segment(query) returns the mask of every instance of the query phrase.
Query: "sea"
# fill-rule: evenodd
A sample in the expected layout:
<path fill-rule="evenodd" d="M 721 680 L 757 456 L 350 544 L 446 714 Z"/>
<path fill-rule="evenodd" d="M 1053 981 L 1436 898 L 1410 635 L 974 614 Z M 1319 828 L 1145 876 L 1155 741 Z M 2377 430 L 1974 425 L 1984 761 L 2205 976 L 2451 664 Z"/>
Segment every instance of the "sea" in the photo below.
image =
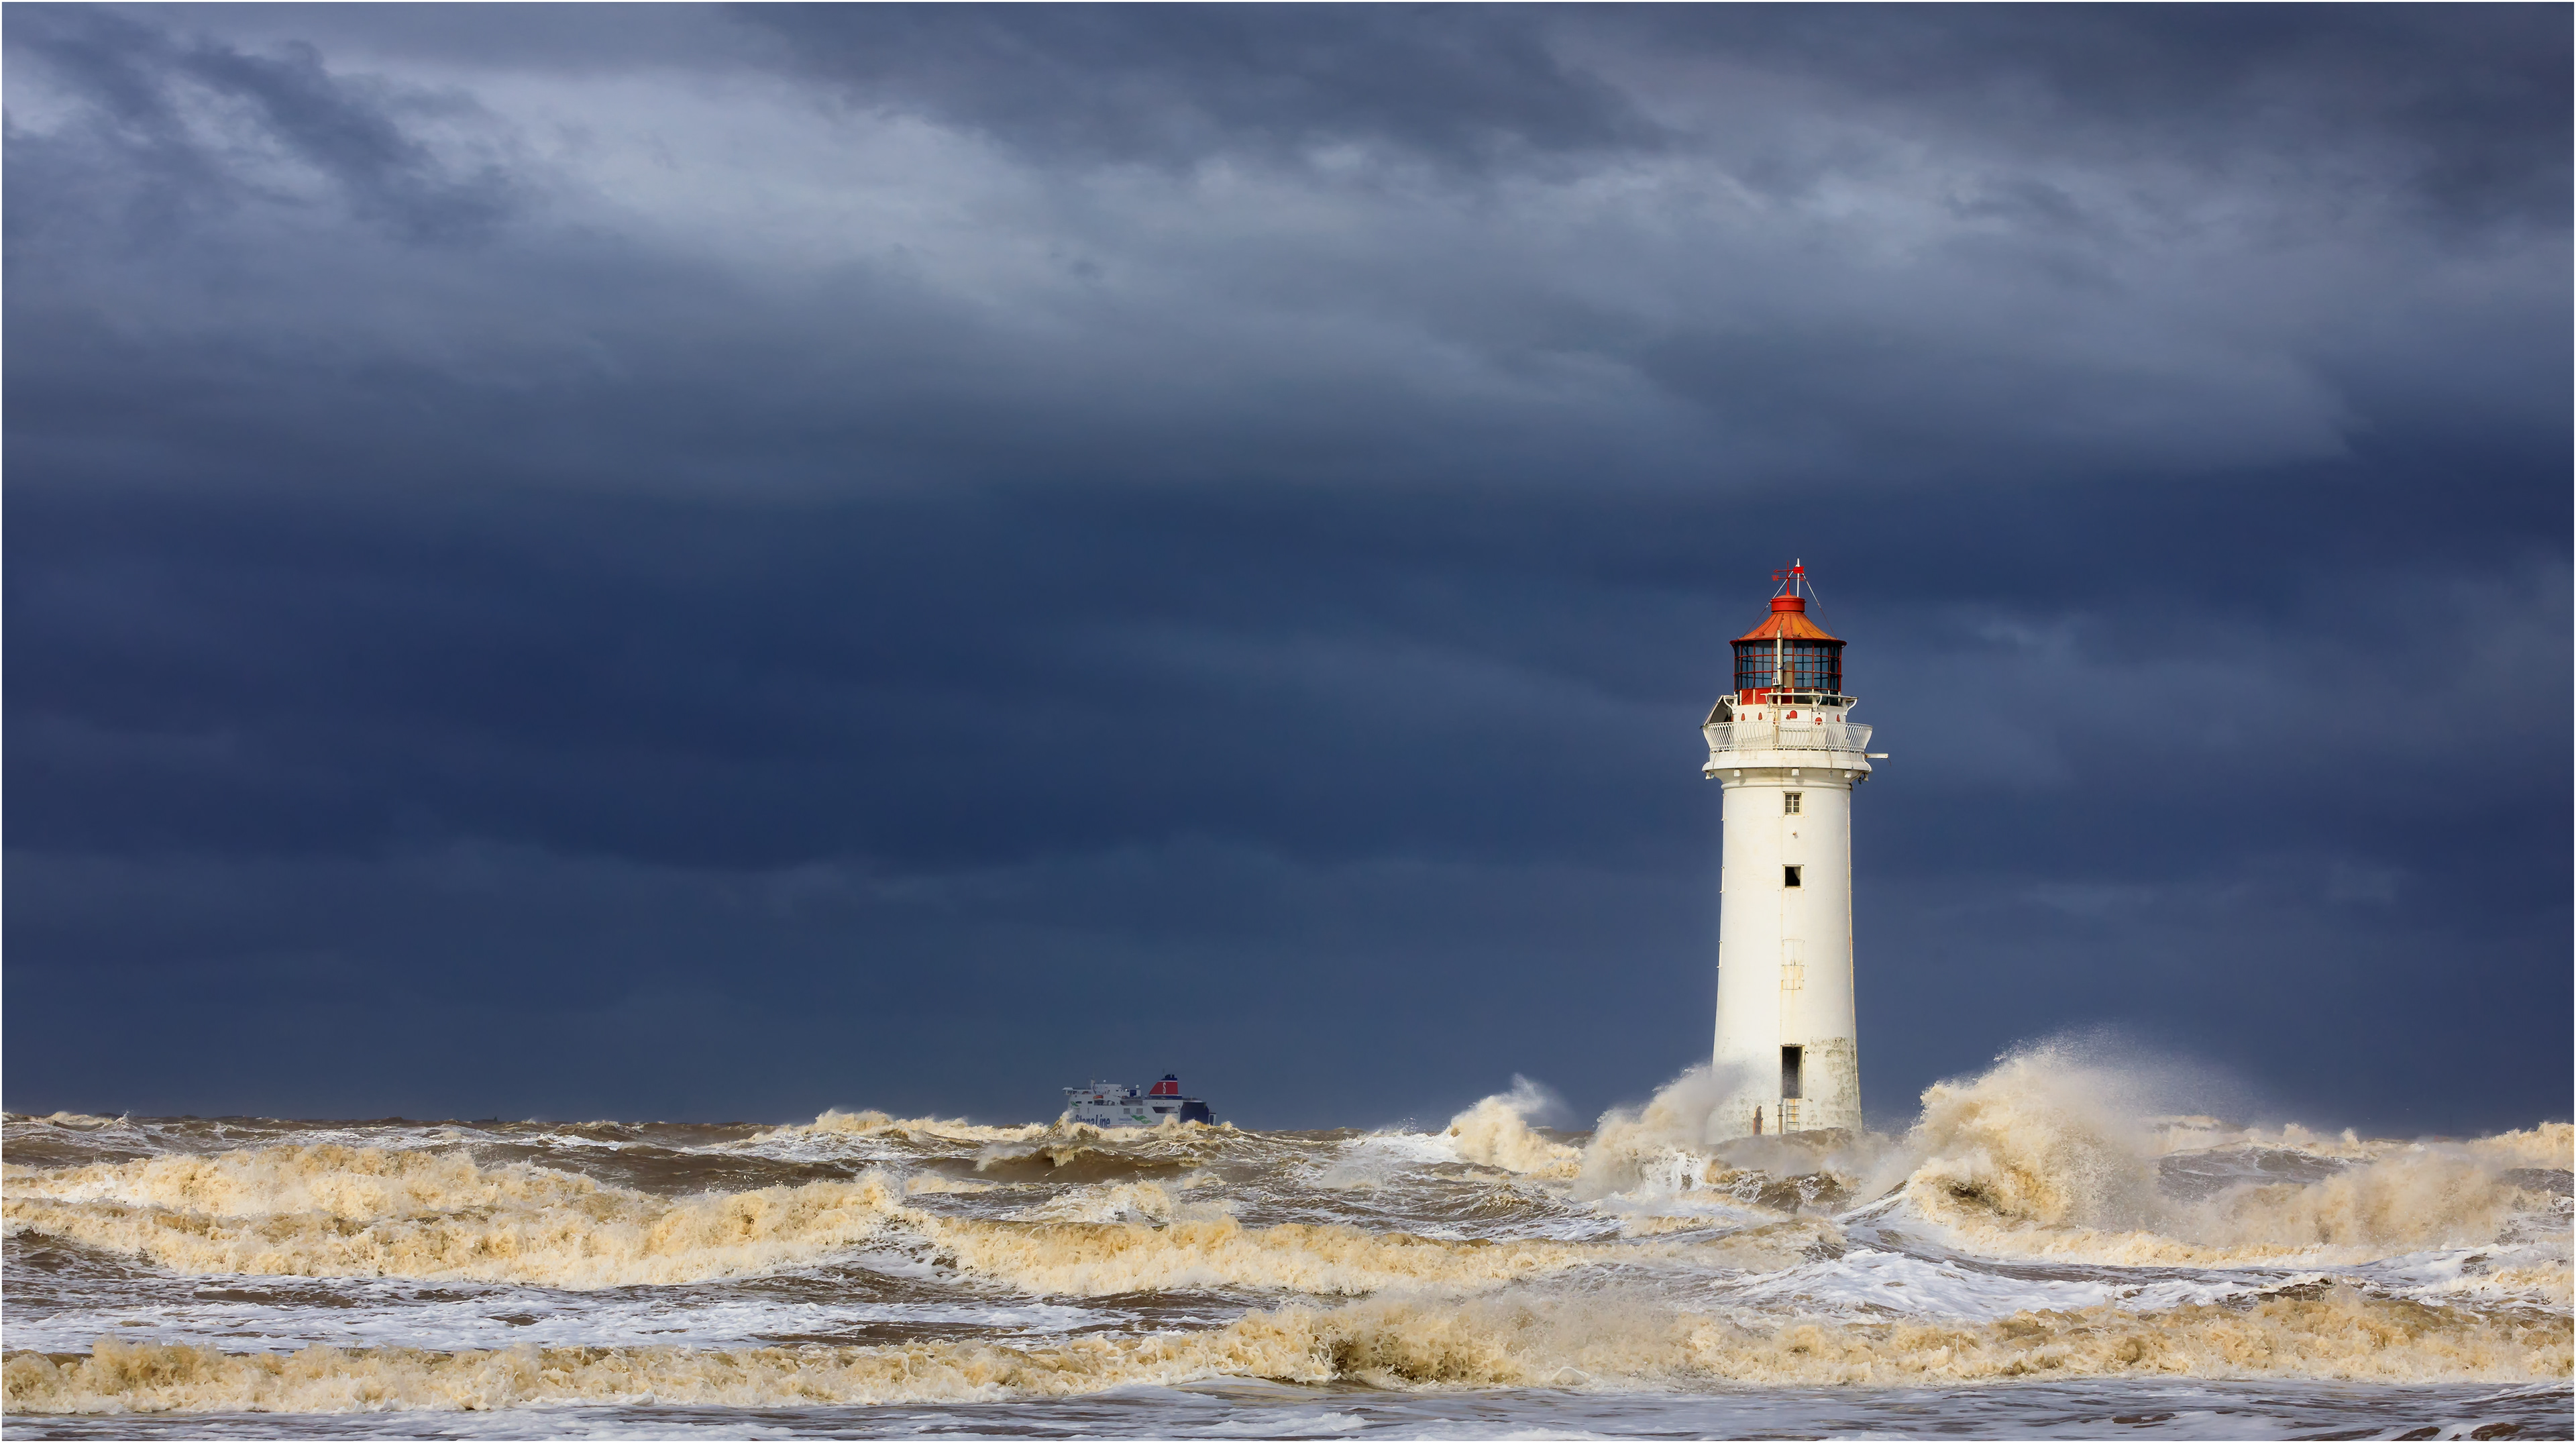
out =
<path fill-rule="evenodd" d="M 1583 1130 L 1548 1127 L 1550 1099 L 1523 1083 L 1447 1120 L 1372 1129 L 1267 1131 L 1194 1123 L 1122 1131 L 1044 1120 L 1008 1126 L 841 1109 L 786 1124 L 5 1116 L 0 1408 L 9 1438 L 1308 1437 L 2570 1438 L 2571 1126 L 2559 1120 L 2474 1139 L 2390 1138 L 2141 1110 L 2132 1077 L 2044 1047 L 1929 1090 L 1906 1130 L 1708 1141 L 1716 1085 L 1699 1071 Z"/>

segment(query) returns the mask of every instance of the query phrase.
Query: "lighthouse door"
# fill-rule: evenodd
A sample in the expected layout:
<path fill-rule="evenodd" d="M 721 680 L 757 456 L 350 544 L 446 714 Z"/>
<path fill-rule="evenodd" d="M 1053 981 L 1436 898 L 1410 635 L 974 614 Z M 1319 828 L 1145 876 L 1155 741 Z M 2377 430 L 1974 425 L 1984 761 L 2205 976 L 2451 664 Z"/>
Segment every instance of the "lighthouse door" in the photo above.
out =
<path fill-rule="evenodd" d="M 1781 1049 L 1781 1075 L 1780 1096 L 1786 1100 L 1796 1100 L 1802 1097 L 1802 1075 L 1803 1047 L 1794 1045 L 1784 1045 Z"/>

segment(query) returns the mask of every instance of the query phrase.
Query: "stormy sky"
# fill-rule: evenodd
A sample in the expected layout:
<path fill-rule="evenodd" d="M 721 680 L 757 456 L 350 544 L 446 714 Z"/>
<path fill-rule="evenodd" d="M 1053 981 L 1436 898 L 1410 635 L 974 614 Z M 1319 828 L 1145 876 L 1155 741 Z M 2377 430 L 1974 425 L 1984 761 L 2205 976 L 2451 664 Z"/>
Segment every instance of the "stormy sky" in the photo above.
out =
<path fill-rule="evenodd" d="M 1587 1117 L 1706 1056 L 1713 992 L 1717 804 L 1697 728 L 1783 563 L 1805 559 L 1886 762 L 1856 800 L 1856 973 L 1867 1110 L 1901 1126 L 1921 1088 L 2027 1038 L 2104 1028 L 2203 1079 L 2212 1107 L 2326 1125 L 2455 1133 L 2567 1116 L 2570 1060 L 2570 12 L 2564 7 L 1263 8 L 87 7 L 6 9 L 5 1086 L 14 1111 L 790 1119 L 838 1105 L 1012 1120 L 1051 1115 L 1066 1083 L 1177 1072 L 1223 1116 L 1264 1127 L 1428 1122 L 1527 1073 Z"/>

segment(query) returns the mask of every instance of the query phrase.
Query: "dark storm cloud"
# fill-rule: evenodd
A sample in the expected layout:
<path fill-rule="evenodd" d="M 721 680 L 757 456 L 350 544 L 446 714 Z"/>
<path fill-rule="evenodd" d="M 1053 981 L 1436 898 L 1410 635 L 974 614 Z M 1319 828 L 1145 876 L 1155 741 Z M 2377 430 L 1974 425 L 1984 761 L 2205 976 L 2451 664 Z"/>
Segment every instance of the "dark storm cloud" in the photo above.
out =
<path fill-rule="evenodd" d="M 2564 12 L 1762 11 L 15 9 L 8 11 L 10 1081 L 26 1105 L 782 1114 L 838 1101 L 1021 1114 L 1063 1073 L 1181 1052 L 1251 1121 L 1374 1121 L 1463 1102 L 1517 1068 L 1602 1103 L 1704 1048 L 1713 831 L 1692 730 L 1780 560 L 1807 556 L 1893 760 L 1860 798 L 1862 990 L 1875 1111 L 2019 1038 L 2109 1019 L 2221 1058 L 2314 1117 L 2419 1127 L 2527 1121 L 2564 1078 L 2567 657 Z M 2425 1035 L 2491 1049 L 2476 1085 L 2375 1064 Z M 114 1007 L 150 1042 L 144 1059 L 25 1024 Z M 2511 762 L 2493 786 L 2426 765 L 2428 739 L 2463 735 Z M 2537 999 L 2501 1025 L 2471 997 Z"/>
<path fill-rule="evenodd" d="M 33 5 L 12 12 L 9 44 L 75 86 L 90 102 L 90 126 L 60 140 L 13 142 L 12 165 L 27 164 L 56 184 L 77 183 L 63 172 L 107 168 L 135 187 L 136 221 L 169 226 L 173 207 L 194 203 L 240 203 L 258 184 L 228 167 L 223 152 L 245 141 L 279 147 L 323 175 L 354 214 L 411 240 L 452 240 L 484 234 L 513 208 L 512 185 L 495 164 L 456 176 L 406 131 L 395 111 L 471 110 L 469 101 L 351 83 L 327 72 L 313 47 L 296 43 L 264 56 L 201 37 L 187 41 L 107 11 L 86 7 Z"/>
<path fill-rule="evenodd" d="M 1870 101 L 1879 129 L 1846 123 L 1837 96 L 1755 92 L 1765 125 L 1675 156 L 1651 203 L 1550 234 L 1585 198 L 1545 184 L 1498 215 L 1382 167 L 1324 181 L 1295 169 L 1214 208 L 1184 189 L 1143 193 L 1135 219 L 1037 191 L 1005 224 L 1050 235 L 1045 274 L 1002 276 L 1018 303 L 987 307 L 964 276 L 924 275 L 949 235 L 890 237 L 785 294 L 729 256 L 642 247 L 611 218 L 521 229 L 492 252 L 445 264 L 356 254 L 292 218 L 203 223 L 197 245 L 149 254 L 134 275 L 91 264 L 48 281 L 80 295 L 52 348 L 94 356 L 103 390 L 140 370 L 179 371 L 173 389 L 245 384 L 299 452 L 332 430 L 372 439 L 463 408 L 504 468 L 525 469 L 605 424 L 657 436 L 660 470 L 691 457 L 703 476 L 755 445 L 764 487 L 832 455 L 838 482 L 1028 475 L 1347 474 L 1396 468 L 1403 483 L 1596 468 L 1621 478 L 1827 476 L 1840 485 L 2099 470 L 2108 453 L 2160 467 L 2332 454 L 2356 417 L 2341 393 L 2399 371 L 2389 390 L 2418 396 L 2433 369 L 2490 405 L 2554 407 L 2553 356 L 2490 320 L 2439 369 L 2408 360 L 2417 332 L 2475 303 L 2439 277 L 2465 267 L 2405 216 L 2370 210 L 2397 180 L 2368 170 L 2241 176 L 2219 204 L 2159 177 L 2165 131 L 2139 124 L 2125 134 L 2147 156 L 2134 185 L 2031 167 L 2042 125 L 1924 176 L 1893 174 L 1910 125 L 1943 119 Z M 1440 91 L 1412 49 L 1436 36 L 1464 67 L 1540 41 L 1515 12 L 1384 18 L 1341 30 L 1312 12 L 824 11 L 811 24 L 881 28 L 889 96 L 926 107 L 1035 94 L 1015 66 L 1043 61 L 1086 75 L 1093 44 L 1156 78 L 1098 94 L 1206 108 L 1245 88 L 1208 80 L 1208 47 L 1299 73 L 1306 49 L 1260 28 L 1313 31 L 1321 51 L 1388 56 L 1451 116 L 1520 124 Z M 1722 190 L 1794 163 L 1806 177 L 1917 190 L 1885 223 L 1835 226 L 1726 205 Z M 513 143 L 483 133 L 438 159 L 380 117 L 344 127 L 413 162 L 404 175 L 484 175 L 455 200 L 461 225 L 490 196 L 552 190 L 545 160 L 500 173 L 482 158 Z M 1281 99 L 1283 120 L 1209 123 L 1206 145 L 1270 152 L 1328 118 L 1396 146 L 1430 143 L 1381 106 Z M 113 158 L 75 152 L 13 178 L 23 212 L 69 228 L 60 245 L 132 243 L 121 232 L 83 231 L 65 175 L 114 172 Z M 201 286 L 173 298 L 160 279 L 193 271 L 266 292 L 255 312 L 193 327 Z M 199 41 L 193 51 L 309 75 L 311 91 L 385 90 L 317 69 L 308 50 L 262 58 Z M 2406 277 L 2373 310 L 2392 325 L 2355 327 L 2342 297 L 2360 275 Z M 1141 219 L 1158 205 L 1243 220 L 1223 236 L 1170 233 Z M 364 363 L 313 385 L 312 326 Z M 1277 236 L 1319 213 L 1352 239 L 1342 248 Z M 349 195 L 375 194 L 328 146 L 305 144 Z M 1000 390 L 1022 419 L 1008 430 L 964 424 Z M 2186 297 L 2157 268 L 2194 252 L 2205 264 Z M 1709 246 L 1673 246 L 1655 232 L 1678 223 L 1711 226 Z M 1732 40 L 1750 53 L 1829 49 L 1757 34 Z M 66 126 L 19 146 L 40 160 L 79 132 Z M 665 403 L 713 389 L 735 393 L 727 409 Z M 1048 26 L 1092 27 L 1133 41 L 1059 38 Z M 940 65 L 897 63 L 916 44 L 955 55 Z M 789 52 L 820 66 L 842 51 L 822 40 Z M 2022 54 L 2050 95 L 2076 87 Z M 1513 134 L 1581 138 L 1533 119 Z M 1732 94 L 1664 77 L 1666 91 Z M 758 427 L 706 424 L 751 409 Z M 2322 264 L 2277 264 L 2304 245 Z M 388 292 L 380 266 L 414 270 Z M 1704 38 L 1683 60 L 1727 52 Z M 1252 27 L 1223 44 L 1201 31 Z"/>
<path fill-rule="evenodd" d="M 2003 135 L 2025 148 L 2133 156 L 2147 149 L 2219 174 L 2288 157 L 2308 172 L 2388 171 L 2464 223 L 2512 217 L 2543 224 L 2563 223 L 2569 155 L 2549 134 L 2569 105 L 2569 78 L 2557 60 L 2569 44 L 2570 18 L 2556 6 L 2502 6 L 2472 25 L 2446 7 L 2397 5 L 2319 10 L 2300 6 L 2084 7 L 1855 5 L 1830 7 L 1692 7 L 1620 12 L 1611 25 L 1652 36 L 1659 51 L 1727 56 L 1763 71 L 1822 79 L 1847 103 L 1902 113 L 1917 127 Z M 2076 218 L 2062 193 L 2026 191 L 2027 214 L 2067 223 Z"/>
<path fill-rule="evenodd" d="M 741 6 L 733 16 L 782 39 L 767 61 L 842 84 L 869 103 L 909 107 L 1052 158 L 1188 162 L 1239 151 L 1280 157 L 1336 144 L 1376 145 L 1456 165 L 1555 151 L 1651 150 L 1682 141 L 1722 147 L 1778 129 L 1776 112 L 1751 125 L 1725 98 L 1742 90 L 1771 106 L 1785 80 L 1811 86 L 1803 105 L 1886 116 L 1914 134 L 1974 132 L 2029 152 L 2137 153 L 2144 147 L 2216 172 L 2295 155 L 2302 166 L 2392 173 L 2457 219 L 2563 221 L 2568 154 L 2549 137 L 2568 105 L 2568 18 L 2557 6 L 2507 6 L 2471 25 L 2444 7 L 2389 5 L 2318 14 L 2310 7 L 1642 7 L 1324 10 L 1250 5 L 1172 13 L 1156 6 L 1010 7 L 886 5 L 852 9 Z M 2080 227 L 2086 217 L 2067 193 L 2027 179 L 1961 202 L 2046 227 Z M 1711 66 L 1720 127 L 1655 117 L 1656 77 Z M 1752 156 L 1745 176 L 1773 186 L 1804 186 L 1852 154 L 1784 148 Z"/>
<path fill-rule="evenodd" d="M 732 12 L 746 23 L 776 30 L 797 70 L 847 86 L 867 103 L 898 105 L 986 132 L 1044 157 L 1181 163 L 1241 150 L 1283 157 L 1334 144 L 1386 145 L 1447 164 L 1477 165 L 1534 152 L 1652 147 L 1662 135 L 1616 87 L 1566 62 L 1548 42 L 1543 12 L 1504 9 L 1462 15 L 1433 8 L 1375 7 L 1353 13 L 1274 5 L 1194 7 L 1176 12 L 1153 6 L 969 7 L 897 6 L 838 8 L 742 7 Z"/>

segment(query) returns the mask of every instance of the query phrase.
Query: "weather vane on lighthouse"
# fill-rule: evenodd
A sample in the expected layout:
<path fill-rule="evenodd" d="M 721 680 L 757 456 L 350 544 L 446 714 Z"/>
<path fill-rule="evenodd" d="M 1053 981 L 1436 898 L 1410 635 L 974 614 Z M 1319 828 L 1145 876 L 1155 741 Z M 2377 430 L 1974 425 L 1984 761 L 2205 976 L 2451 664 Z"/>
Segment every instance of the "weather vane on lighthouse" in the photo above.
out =
<path fill-rule="evenodd" d="M 1710 1129 L 1714 1138 L 1862 1126 L 1852 966 L 1850 808 L 1853 791 L 1871 772 L 1870 727 L 1847 721 L 1855 699 L 1843 691 L 1842 642 L 1808 615 L 1814 593 L 1801 560 L 1774 574 L 1778 586 L 1763 623 L 1734 641 L 1734 687 L 1717 702 L 1703 727 L 1710 753 L 1703 775 L 1723 784 L 1719 970 L 1712 1073 L 1727 1090 Z"/>

